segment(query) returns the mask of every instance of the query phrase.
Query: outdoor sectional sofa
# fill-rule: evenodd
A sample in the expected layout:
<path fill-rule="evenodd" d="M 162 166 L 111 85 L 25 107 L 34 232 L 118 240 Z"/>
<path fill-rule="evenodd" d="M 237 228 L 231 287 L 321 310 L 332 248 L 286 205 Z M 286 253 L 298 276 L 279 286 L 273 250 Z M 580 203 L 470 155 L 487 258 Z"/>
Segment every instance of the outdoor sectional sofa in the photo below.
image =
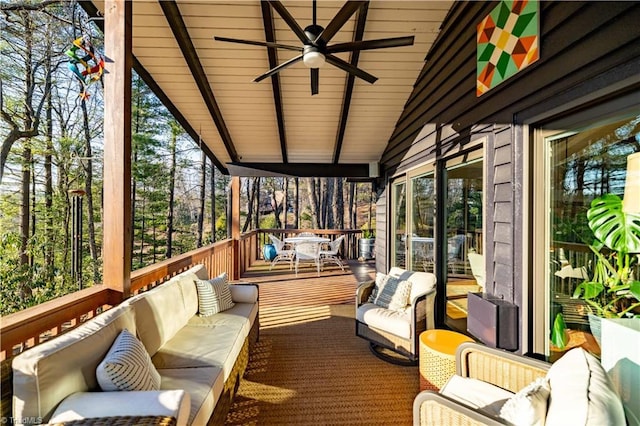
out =
<path fill-rule="evenodd" d="M 198 265 L 149 291 L 142 293 L 99 315 L 73 330 L 22 353 L 13 360 L 13 418 L 25 424 L 38 424 L 42 422 L 60 423 L 85 418 L 102 418 L 103 424 L 114 424 L 125 415 L 131 418 L 154 417 L 168 419 L 169 424 L 203 425 L 223 423 L 231 402 L 248 362 L 249 347 L 257 340 L 259 326 L 258 313 L 258 287 L 250 284 L 233 284 L 229 286 L 234 304 L 233 308 L 205 317 L 200 317 L 196 281 L 209 279 L 205 266 Z M 102 392 L 95 373 L 97 368 L 124 328 L 141 341 L 160 377 L 160 390 Z M 104 422 L 104 418 L 113 418 L 112 422 Z"/>

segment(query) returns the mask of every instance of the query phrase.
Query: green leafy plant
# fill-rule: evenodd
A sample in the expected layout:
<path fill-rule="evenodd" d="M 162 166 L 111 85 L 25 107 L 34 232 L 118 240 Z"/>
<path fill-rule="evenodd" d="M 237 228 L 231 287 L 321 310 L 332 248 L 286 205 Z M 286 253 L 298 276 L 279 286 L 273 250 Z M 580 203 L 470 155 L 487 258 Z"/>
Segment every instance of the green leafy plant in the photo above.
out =
<path fill-rule="evenodd" d="M 558 313 L 555 318 L 552 331 L 551 338 L 551 343 L 559 349 L 564 349 L 567 345 L 569 341 L 569 337 L 563 315 L 562 313 Z"/>
<path fill-rule="evenodd" d="M 638 266 L 638 253 L 640 253 L 640 215 L 622 212 L 622 200 L 617 195 L 607 194 L 592 201 L 591 206 L 587 213 L 588 223 L 595 237 L 595 242 L 589 247 L 595 255 L 595 262 L 593 268 L 593 277 L 582 282 L 574 291 L 573 298 L 582 298 L 597 316 L 609 318 L 632 316 L 640 317 L 637 313 L 640 308 L 640 283 L 632 272 Z"/>

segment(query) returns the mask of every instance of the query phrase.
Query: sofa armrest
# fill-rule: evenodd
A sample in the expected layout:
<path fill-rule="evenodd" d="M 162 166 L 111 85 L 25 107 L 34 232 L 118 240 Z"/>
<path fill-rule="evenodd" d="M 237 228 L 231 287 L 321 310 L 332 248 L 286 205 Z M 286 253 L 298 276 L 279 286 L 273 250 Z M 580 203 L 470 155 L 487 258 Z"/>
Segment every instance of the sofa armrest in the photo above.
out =
<path fill-rule="evenodd" d="M 508 423 L 498 418 L 489 416 L 473 408 L 458 402 L 441 394 L 431 391 L 423 391 L 415 397 L 413 405 L 413 422 L 414 426 L 426 426 L 453 425 L 503 425 Z"/>
<path fill-rule="evenodd" d="M 234 302 L 245 303 L 257 303 L 259 299 L 259 289 L 256 284 L 246 283 L 235 283 L 229 286 L 231 293 L 232 299 Z"/>
<path fill-rule="evenodd" d="M 371 281 L 366 281 L 359 284 L 356 291 L 356 307 L 359 306 L 367 301 L 373 291 L 375 284 L 375 280 L 369 280 Z"/>
<path fill-rule="evenodd" d="M 174 417 L 178 426 L 187 425 L 190 413 L 190 396 L 185 390 L 160 390 L 162 391 L 77 392 L 64 399 L 56 409 L 49 421 L 51 423 L 62 423 L 89 418 L 99 418 L 119 416 L 159 416 Z"/>
<path fill-rule="evenodd" d="M 551 364 L 531 358 L 515 354 L 501 349 L 491 348 L 478 343 L 469 342 L 459 346 L 456 355 L 456 366 L 457 374 L 463 377 L 469 377 L 490 383 L 515 393 L 538 378 L 545 376 Z"/>

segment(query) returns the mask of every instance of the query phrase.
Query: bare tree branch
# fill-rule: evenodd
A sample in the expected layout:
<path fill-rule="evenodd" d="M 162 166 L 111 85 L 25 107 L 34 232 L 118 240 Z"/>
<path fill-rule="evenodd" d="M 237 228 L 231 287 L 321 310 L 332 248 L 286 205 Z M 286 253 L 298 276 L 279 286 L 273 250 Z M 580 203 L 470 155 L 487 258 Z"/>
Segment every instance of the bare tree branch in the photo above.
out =
<path fill-rule="evenodd" d="M 37 3 L 27 2 L 4 3 L 0 4 L 0 10 L 5 11 L 38 11 L 44 9 L 50 5 L 55 4 L 62 3 L 64 0 L 44 0 Z"/>

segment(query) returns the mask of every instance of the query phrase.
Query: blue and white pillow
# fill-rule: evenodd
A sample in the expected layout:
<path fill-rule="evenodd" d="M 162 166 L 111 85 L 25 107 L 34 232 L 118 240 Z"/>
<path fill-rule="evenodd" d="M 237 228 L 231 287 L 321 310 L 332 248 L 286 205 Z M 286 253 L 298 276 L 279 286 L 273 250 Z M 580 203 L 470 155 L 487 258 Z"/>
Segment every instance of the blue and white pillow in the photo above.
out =
<path fill-rule="evenodd" d="M 103 391 L 137 391 L 160 390 L 161 378 L 142 342 L 124 328 L 117 337 L 105 357 L 95 370 L 98 383 Z"/>
<path fill-rule="evenodd" d="M 198 296 L 198 312 L 201 317 L 207 317 L 229 309 L 235 305 L 232 299 L 231 292 L 229 286 L 227 273 L 226 272 L 210 280 L 195 280 Z"/>

